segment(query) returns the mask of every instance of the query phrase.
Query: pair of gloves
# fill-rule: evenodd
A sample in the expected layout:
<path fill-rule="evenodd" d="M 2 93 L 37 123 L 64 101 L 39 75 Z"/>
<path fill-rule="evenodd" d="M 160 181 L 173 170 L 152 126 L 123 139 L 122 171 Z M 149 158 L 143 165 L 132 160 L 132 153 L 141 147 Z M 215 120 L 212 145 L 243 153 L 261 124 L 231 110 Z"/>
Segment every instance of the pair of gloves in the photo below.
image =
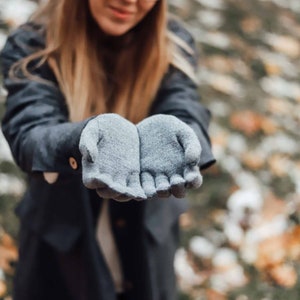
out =
<path fill-rule="evenodd" d="M 172 194 L 178 198 L 184 197 L 186 188 L 199 188 L 202 183 L 202 177 L 199 170 L 199 164 L 201 148 L 198 138 L 190 127 L 176 117 L 168 115 L 155 115 L 147 118 L 136 125 L 116 114 L 102 114 L 89 121 L 81 133 L 79 148 L 82 155 L 82 173 L 84 185 L 90 189 L 95 189 L 101 198 L 110 198 L 121 201 L 126 201 L 132 199 L 139 200 L 156 197 L 168 197 Z"/>

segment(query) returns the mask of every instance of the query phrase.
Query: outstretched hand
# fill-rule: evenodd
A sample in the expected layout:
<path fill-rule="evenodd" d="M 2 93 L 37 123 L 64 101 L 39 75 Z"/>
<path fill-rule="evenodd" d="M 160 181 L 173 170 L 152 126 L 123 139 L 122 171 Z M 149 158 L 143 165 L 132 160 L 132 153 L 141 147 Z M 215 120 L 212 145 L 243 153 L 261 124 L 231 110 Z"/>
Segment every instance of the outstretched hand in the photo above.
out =
<path fill-rule="evenodd" d="M 90 189 L 95 189 L 100 197 L 107 198 L 112 198 L 118 200 L 141 199 L 146 199 L 145 195 L 140 183 L 140 159 L 139 138 L 136 126 L 122 117 L 116 114 L 102 114 L 89 121 L 81 134 L 79 145 L 79 149 L 82 155 L 82 172 L 83 182 L 86 187 Z"/>
<path fill-rule="evenodd" d="M 140 139 L 141 179 L 142 186 L 147 197 L 150 198 L 154 196 L 167 197 L 172 194 L 176 197 L 180 198 L 184 197 L 186 188 L 197 188 L 201 186 L 202 182 L 202 177 L 199 170 L 199 165 L 201 150 L 201 145 L 194 131 L 187 125 L 174 116 L 166 115 L 155 115 L 145 119 L 137 125 Z"/>
<path fill-rule="evenodd" d="M 127 120 L 116 114 L 102 114 L 88 122 L 81 135 L 79 146 L 82 157 L 82 173 L 84 185 L 90 189 L 95 189 L 100 197 L 124 201 L 132 199 L 140 200 L 157 196 L 166 198 L 172 194 L 176 197 L 180 198 L 184 197 L 187 188 L 199 188 L 202 183 L 202 177 L 199 170 L 199 163 L 201 151 L 201 146 L 195 133 L 190 127 L 176 117 L 168 115 L 155 115 L 147 118 L 136 126 Z"/>

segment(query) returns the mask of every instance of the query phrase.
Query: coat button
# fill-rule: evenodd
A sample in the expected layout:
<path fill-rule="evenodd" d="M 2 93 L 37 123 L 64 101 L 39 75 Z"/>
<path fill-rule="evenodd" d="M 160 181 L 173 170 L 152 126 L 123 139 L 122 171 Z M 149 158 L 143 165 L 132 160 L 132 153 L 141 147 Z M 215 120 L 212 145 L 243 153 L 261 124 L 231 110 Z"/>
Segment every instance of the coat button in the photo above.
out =
<path fill-rule="evenodd" d="M 69 163 L 71 167 L 73 170 L 77 170 L 78 168 L 78 164 L 75 158 L 74 157 L 70 157 L 69 159 Z"/>

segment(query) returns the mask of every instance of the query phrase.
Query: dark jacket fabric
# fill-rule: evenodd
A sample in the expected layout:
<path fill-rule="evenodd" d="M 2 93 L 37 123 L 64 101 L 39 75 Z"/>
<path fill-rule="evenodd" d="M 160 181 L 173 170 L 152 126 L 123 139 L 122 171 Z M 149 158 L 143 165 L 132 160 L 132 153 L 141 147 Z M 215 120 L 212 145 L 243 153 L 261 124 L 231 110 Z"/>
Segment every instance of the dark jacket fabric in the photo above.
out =
<path fill-rule="evenodd" d="M 11 33 L 1 54 L 1 61 L 5 87 L 8 92 L 5 114 L 2 123 L 2 130 L 9 144 L 16 163 L 28 176 L 28 188 L 16 211 L 21 221 L 20 238 L 20 255 L 14 282 L 14 300 L 45 300 L 49 299 L 80 300 L 115 300 L 116 297 L 111 277 L 95 238 L 95 223 L 103 202 L 94 191 L 86 189 L 82 184 L 80 163 L 81 157 L 78 147 L 81 132 L 88 120 L 75 123 L 69 121 L 68 109 L 64 97 L 59 88 L 55 76 L 47 64 L 37 65 L 35 61 L 29 65 L 30 72 L 42 80 L 34 80 L 17 73 L 18 79 L 9 76 L 9 71 L 14 63 L 45 46 L 44 28 L 36 24 L 28 23 Z M 140 202 L 130 201 L 122 204 L 111 199 L 110 204 L 111 225 L 121 257 L 121 262 L 125 280 L 124 288 L 128 300 L 176 300 L 175 277 L 173 267 L 173 260 L 178 241 L 178 217 L 188 207 L 185 200 L 171 197 L 167 199 L 158 199 Z M 206 168 L 216 161 L 211 152 L 210 141 L 207 133 L 210 116 L 209 111 L 200 104 L 196 86 L 185 74 L 171 66 L 162 82 L 151 110 L 150 114 L 172 114 L 189 124 L 197 134 L 203 149 L 200 164 L 202 169 Z M 168 24 L 171 30 L 193 48 L 195 47 L 191 35 L 178 23 L 173 21 Z M 49 184 L 44 180 L 43 172 L 59 172 L 59 178 L 55 183 Z M 197 65 L 196 57 L 182 50 L 193 65 Z M 69 162 L 70 157 L 77 161 L 79 168 L 74 171 Z"/>

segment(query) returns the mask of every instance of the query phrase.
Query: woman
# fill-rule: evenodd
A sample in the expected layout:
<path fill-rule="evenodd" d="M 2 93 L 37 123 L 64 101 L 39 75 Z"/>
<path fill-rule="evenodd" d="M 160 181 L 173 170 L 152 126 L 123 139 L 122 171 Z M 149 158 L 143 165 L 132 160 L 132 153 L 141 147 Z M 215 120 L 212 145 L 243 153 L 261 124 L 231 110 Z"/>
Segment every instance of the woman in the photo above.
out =
<path fill-rule="evenodd" d="M 2 128 L 17 163 L 28 176 L 28 189 L 16 211 L 21 220 L 20 253 L 14 284 L 14 300 L 81 299 L 175 300 L 176 294 L 173 260 L 178 240 L 178 217 L 187 207 L 183 197 L 186 189 L 199 187 L 203 181 L 199 169 L 207 168 L 214 162 L 207 133 L 210 114 L 199 102 L 195 80 L 196 60 L 193 41 L 190 35 L 177 21 L 167 18 L 167 4 L 165 0 L 50 0 L 41 7 L 28 24 L 23 25 L 10 35 L 1 55 L 4 83 L 8 91 L 6 111 L 2 123 Z"/>

